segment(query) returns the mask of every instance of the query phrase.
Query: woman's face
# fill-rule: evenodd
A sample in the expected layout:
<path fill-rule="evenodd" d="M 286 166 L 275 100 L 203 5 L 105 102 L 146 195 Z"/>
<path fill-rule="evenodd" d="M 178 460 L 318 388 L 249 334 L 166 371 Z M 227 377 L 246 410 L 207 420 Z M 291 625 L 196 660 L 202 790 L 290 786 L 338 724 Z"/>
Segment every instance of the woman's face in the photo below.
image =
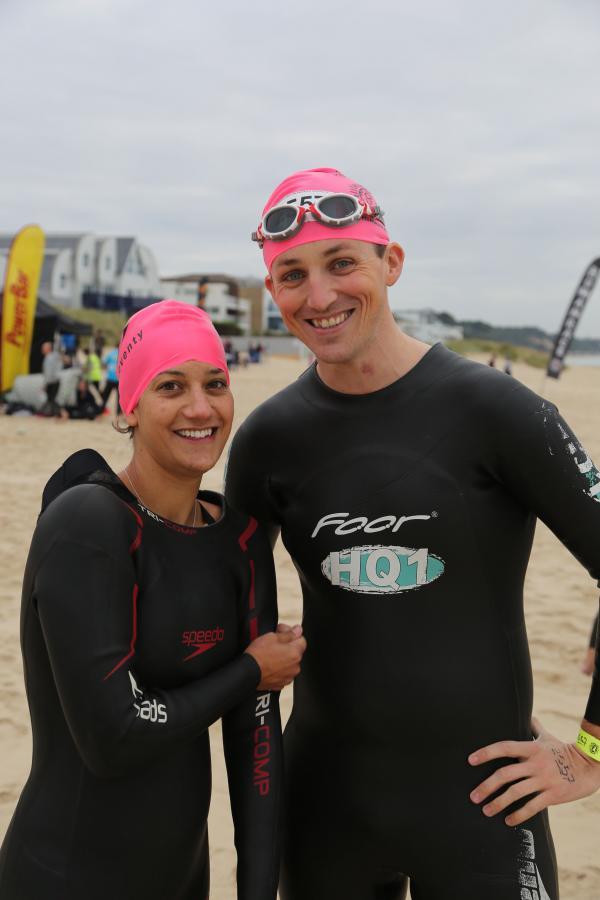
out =
<path fill-rule="evenodd" d="M 151 382 L 141 396 L 137 406 L 126 418 L 128 424 L 135 427 L 134 446 L 136 454 L 150 455 L 153 461 L 172 474 L 183 477 L 200 476 L 216 464 L 224 448 L 231 430 L 234 406 L 232 394 L 223 371 L 208 363 L 189 361 L 162 372 Z"/>

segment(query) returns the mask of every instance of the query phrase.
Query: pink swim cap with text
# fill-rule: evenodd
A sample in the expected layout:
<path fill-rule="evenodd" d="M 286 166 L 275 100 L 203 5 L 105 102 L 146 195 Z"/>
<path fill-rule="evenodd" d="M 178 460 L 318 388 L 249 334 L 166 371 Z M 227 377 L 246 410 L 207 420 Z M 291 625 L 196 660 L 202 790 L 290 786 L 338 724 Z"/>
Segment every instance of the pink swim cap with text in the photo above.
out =
<path fill-rule="evenodd" d="M 136 406 L 143 392 L 158 374 L 179 364 L 193 360 L 210 364 L 224 372 L 228 383 L 229 378 L 223 345 L 206 311 L 180 301 L 167 299 L 148 306 L 133 315 L 127 322 L 119 345 L 117 371 L 119 378 L 119 395 L 121 405 L 125 413 L 130 413 Z"/>
<path fill-rule="evenodd" d="M 306 205 L 318 195 L 326 193 L 341 193 L 350 194 L 367 203 L 373 210 L 377 204 L 374 197 L 366 188 L 332 168 L 317 168 L 296 172 L 278 185 L 269 198 L 263 210 L 262 217 L 275 206 L 291 203 Z M 265 240 L 262 250 L 266 266 L 270 270 L 273 262 L 278 255 L 296 246 L 316 241 L 336 239 L 360 240 L 371 243 L 387 245 L 390 239 L 382 220 L 364 218 L 355 223 L 344 227 L 334 228 L 312 220 L 305 221 L 300 230 L 286 240 Z"/>

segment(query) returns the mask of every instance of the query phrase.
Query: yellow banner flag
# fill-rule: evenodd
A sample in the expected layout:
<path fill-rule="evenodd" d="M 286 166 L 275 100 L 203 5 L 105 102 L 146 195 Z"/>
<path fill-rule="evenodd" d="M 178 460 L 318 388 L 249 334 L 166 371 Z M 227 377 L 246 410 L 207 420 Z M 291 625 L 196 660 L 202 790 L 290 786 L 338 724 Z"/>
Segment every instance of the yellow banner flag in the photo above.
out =
<path fill-rule="evenodd" d="M 7 262 L 2 309 L 2 325 L 0 345 L 0 390 L 7 391 L 12 387 L 15 376 L 29 373 L 29 361 L 33 331 L 38 289 L 44 255 L 45 237 L 41 228 L 36 225 L 30 225 L 20 230 L 13 240 Z"/>

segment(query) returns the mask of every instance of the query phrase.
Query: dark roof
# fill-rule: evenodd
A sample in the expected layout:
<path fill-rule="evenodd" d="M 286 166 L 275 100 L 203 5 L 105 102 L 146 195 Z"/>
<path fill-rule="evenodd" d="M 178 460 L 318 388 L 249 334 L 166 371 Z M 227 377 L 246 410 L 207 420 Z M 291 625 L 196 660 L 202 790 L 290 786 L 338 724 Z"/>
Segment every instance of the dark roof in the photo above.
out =
<path fill-rule="evenodd" d="M 117 257 L 116 274 L 119 275 L 123 272 L 124 267 L 132 246 L 135 242 L 135 238 L 116 238 L 117 250 Z"/>
<path fill-rule="evenodd" d="M 90 324 L 75 320 L 60 311 L 45 301 L 42 297 L 38 295 L 36 310 L 36 319 L 41 318 L 56 318 L 55 330 L 65 333 L 70 333 L 82 335 L 87 335 L 93 333 L 93 328 Z"/>

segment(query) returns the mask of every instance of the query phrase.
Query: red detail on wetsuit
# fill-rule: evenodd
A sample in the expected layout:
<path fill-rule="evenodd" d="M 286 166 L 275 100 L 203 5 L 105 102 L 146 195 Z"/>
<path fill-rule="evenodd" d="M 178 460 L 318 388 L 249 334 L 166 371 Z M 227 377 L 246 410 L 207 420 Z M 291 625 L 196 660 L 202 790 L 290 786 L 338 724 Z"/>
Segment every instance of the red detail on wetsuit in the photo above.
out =
<path fill-rule="evenodd" d="M 129 653 L 120 661 L 117 664 L 103 679 L 105 681 L 109 678 L 131 658 L 135 653 L 135 645 L 137 638 L 137 607 L 138 587 L 137 582 L 133 588 L 132 597 L 133 617 L 132 630 L 132 634 Z"/>
<path fill-rule="evenodd" d="M 253 616 L 249 621 L 250 638 L 252 642 L 254 640 L 258 637 L 258 620 L 256 616 Z"/>
<path fill-rule="evenodd" d="M 138 549 L 141 544 L 142 540 L 142 535 L 143 521 L 141 517 L 138 513 L 133 507 L 128 504 L 126 504 L 135 517 L 138 527 L 136 535 L 129 548 L 129 553 L 132 554 Z"/>
<path fill-rule="evenodd" d="M 213 642 L 211 643 L 206 643 L 198 645 L 196 650 L 191 654 L 184 658 L 183 661 L 187 661 L 215 647 L 217 642 Z"/>
<path fill-rule="evenodd" d="M 249 522 L 246 528 L 237 540 L 241 548 L 244 552 L 248 549 L 247 547 L 247 543 L 255 532 L 258 526 L 257 520 L 250 516 Z"/>

